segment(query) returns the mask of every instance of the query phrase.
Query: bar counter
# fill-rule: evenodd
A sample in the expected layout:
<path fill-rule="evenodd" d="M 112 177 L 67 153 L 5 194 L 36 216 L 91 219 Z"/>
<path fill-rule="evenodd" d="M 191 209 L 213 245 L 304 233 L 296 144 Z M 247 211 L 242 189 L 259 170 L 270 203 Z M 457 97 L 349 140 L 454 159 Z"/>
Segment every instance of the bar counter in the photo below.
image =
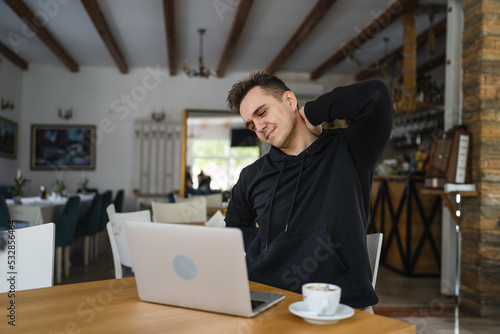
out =
<path fill-rule="evenodd" d="M 424 187 L 424 175 L 392 175 L 382 176 L 376 175 L 374 179 L 371 195 L 371 210 L 368 228 L 368 233 L 382 232 L 384 234 L 382 251 L 380 263 L 384 266 L 407 276 L 436 276 L 440 274 L 441 260 L 441 238 L 442 212 L 441 197 L 434 194 L 422 194 L 421 191 Z"/>

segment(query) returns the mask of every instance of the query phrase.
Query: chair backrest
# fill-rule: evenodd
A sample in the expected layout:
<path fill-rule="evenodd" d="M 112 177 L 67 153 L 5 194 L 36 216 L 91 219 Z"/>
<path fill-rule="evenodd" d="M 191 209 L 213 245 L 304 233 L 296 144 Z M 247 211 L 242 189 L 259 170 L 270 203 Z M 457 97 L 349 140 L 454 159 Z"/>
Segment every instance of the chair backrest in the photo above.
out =
<path fill-rule="evenodd" d="M 212 208 L 222 208 L 223 197 L 222 193 L 213 193 L 215 194 L 199 195 L 188 194 L 188 198 L 195 198 L 201 196 L 205 198 L 207 202 L 207 207 Z"/>
<path fill-rule="evenodd" d="M 0 185 L 0 196 L 2 196 L 6 199 L 12 199 L 15 191 L 15 186 L 13 185 Z"/>
<path fill-rule="evenodd" d="M 102 204 L 101 217 L 98 228 L 98 232 L 106 228 L 106 224 L 109 220 L 109 218 L 106 209 L 108 205 L 112 203 L 112 190 L 108 190 L 103 193 Z"/>
<path fill-rule="evenodd" d="M 97 233 L 102 214 L 103 209 L 102 204 L 103 195 L 97 193 L 92 200 L 90 207 L 85 217 L 78 223 L 78 228 L 81 236 L 93 235 Z"/>
<path fill-rule="evenodd" d="M 95 193 L 95 194 L 99 193 L 99 190 L 96 188 L 86 188 L 85 191 L 87 193 Z M 82 188 L 78 188 L 76 192 L 77 193 L 82 193 L 83 191 L 83 189 Z"/>
<path fill-rule="evenodd" d="M 116 212 L 112 212 L 112 208 L 113 204 L 110 204 L 107 208 L 108 215 L 110 219 L 110 222 L 123 223 L 127 221 L 136 221 L 151 222 L 151 213 L 149 210 L 145 210 L 129 212 L 124 212 L 120 213 Z"/>
<path fill-rule="evenodd" d="M 372 234 L 368 234 L 366 240 L 369 259 L 370 265 L 372 272 L 372 284 L 373 288 L 375 288 L 378 271 L 380 256 L 382 247 L 383 235 L 382 233 L 376 233 Z"/>
<path fill-rule="evenodd" d="M 67 246 L 72 244 L 74 239 L 78 220 L 78 216 L 80 200 L 80 196 L 72 196 L 68 198 L 68 199 L 62 211 L 59 215 L 55 221 L 56 230 L 55 237 L 55 246 L 58 247 Z"/>
<path fill-rule="evenodd" d="M 178 194 L 174 193 L 172 195 L 174 199 L 172 202 L 170 195 L 168 199 L 169 204 L 170 203 L 174 203 L 187 202 L 192 201 L 192 198 L 189 193 L 188 196 L 189 197 L 180 197 Z"/>
<path fill-rule="evenodd" d="M 111 214 L 117 213 L 115 207 L 114 203 L 109 204 L 106 208 L 106 211 L 108 215 L 108 219 L 109 218 Z"/>
<path fill-rule="evenodd" d="M 119 189 L 121 190 L 118 190 L 115 197 L 113 201 L 113 203 L 115 207 L 115 211 L 119 213 L 123 212 L 124 191 L 123 189 Z"/>
<path fill-rule="evenodd" d="M 207 219 L 207 206 L 206 199 L 202 196 L 195 196 L 191 200 L 178 203 L 166 203 L 153 201 L 152 204 L 153 222 L 171 223 L 180 223 L 201 222 L 205 222 Z"/>
<path fill-rule="evenodd" d="M 145 210 L 125 213 L 113 213 L 112 210 L 115 206 L 112 204 L 108 206 L 107 210 L 110 220 L 106 225 L 113 255 L 115 270 L 115 278 L 122 278 L 123 275 L 121 265 L 132 267 L 132 262 L 125 229 L 124 225 L 126 221 L 134 221 L 151 222 L 151 215 L 149 210 Z"/>
<path fill-rule="evenodd" d="M 2 230 L 6 230 L 9 228 L 10 214 L 4 197 L 0 195 L 0 231 Z"/>
<path fill-rule="evenodd" d="M 16 261 L 15 270 L 9 269 L 7 262 L 9 254 L 7 248 L 0 250 L 0 283 L 0 292 L 5 292 L 10 290 L 10 283 L 8 279 L 11 275 L 6 273 L 12 271 L 18 272 L 15 280 L 17 285 L 16 290 L 25 290 L 53 286 L 54 250 L 55 228 L 55 223 L 47 223 L 45 224 L 18 229 L 13 230 L 15 239 L 6 239 L 9 240 L 15 240 L 16 253 Z M 0 233 L 3 239 L 8 238 L 10 231 L 4 231 Z"/>

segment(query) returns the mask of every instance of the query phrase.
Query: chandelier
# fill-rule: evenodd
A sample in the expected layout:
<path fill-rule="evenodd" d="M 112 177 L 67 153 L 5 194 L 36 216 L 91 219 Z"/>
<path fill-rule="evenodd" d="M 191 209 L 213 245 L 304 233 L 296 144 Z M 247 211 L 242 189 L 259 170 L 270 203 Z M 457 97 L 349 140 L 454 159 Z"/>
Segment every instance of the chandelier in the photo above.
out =
<path fill-rule="evenodd" d="M 205 66 L 205 63 L 203 55 L 203 37 L 206 30 L 207 29 L 199 28 L 198 32 L 200 36 L 199 46 L 200 50 L 198 61 L 199 62 L 198 69 L 194 68 L 190 68 L 189 64 L 187 60 L 185 60 L 183 68 L 184 72 L 186 73 L 188 77 L 193 77 L 208 78 L 213 75 L 214 75 L 210 70 L 209 68 Z"/>

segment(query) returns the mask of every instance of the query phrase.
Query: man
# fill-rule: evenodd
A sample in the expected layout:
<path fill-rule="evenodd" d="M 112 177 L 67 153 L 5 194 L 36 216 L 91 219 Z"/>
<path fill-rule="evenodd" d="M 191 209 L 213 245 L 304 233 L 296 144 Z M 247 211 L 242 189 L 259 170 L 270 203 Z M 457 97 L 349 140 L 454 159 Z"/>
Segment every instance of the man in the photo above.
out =
<path fill-rule="evenodd" d="M 243 170 L 237 183 L 234 187 L 226 216 L 226 226 L 239 228 L 243 231 L 249 279 L 255 281 L 300 293 L 302 284 L 310 282 L 326 282 L 338 285 L 342 288 L 342 303 L 358 308 L 368 307 L 377 303 L 378 299 L 371 285 L 371 273 L 366 246 L 366 231 L 369 214 L 369 200 L 374 171 L 384 151 L 391 132 L 393 111 L 391 97 L 385 84 L 379 81 L 364 82 L 337 88 L 298 109 L 296 97 L 279 78 L 262 72 L 256 72 L 248 79 L 235 84 L 227 96 L 230 109 L 239 112 L 247 127 L 255 132 L 259 139 L 271 145 L 271 151 Z M 349 123 L 347 128 L 323 130 L 321 123 L 345 118 Z"/>
<path fill-rule="evenodd" d="M 201 170 L 199 175 L 198 173 L 198 189 L 200 190 L 209 191 L 210 189 L 211 177 L 207 175 Z"/>

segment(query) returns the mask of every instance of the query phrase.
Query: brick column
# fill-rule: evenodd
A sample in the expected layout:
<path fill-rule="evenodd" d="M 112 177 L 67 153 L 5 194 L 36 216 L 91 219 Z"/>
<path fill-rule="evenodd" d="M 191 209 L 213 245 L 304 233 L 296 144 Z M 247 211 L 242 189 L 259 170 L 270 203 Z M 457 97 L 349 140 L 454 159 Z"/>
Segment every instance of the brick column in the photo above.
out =
<path fill-rule="evenodd" d="M 463 46 L 463 88 L 462 121 L 473 134 L 473 181 L 478 187 L 480 194 L 478 198 L 464 199 L 462 205 L 462 227 L 461 286 L 460 285 L 461 305 L 481 316 L 491 317 L 500 315 L 500 229 L 499 225 L 500 213 L 500 0 L 463 0 L 464 17 Z"/>

